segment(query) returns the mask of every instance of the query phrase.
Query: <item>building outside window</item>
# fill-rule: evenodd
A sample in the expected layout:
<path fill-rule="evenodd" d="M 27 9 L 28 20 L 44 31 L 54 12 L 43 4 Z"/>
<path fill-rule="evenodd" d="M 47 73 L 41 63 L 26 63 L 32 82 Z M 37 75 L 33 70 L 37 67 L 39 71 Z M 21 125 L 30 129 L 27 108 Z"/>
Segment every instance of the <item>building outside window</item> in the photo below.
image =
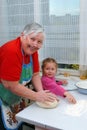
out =
<path fill-rule="evenodd" d="M 79 64 L 80 65 L 87 65 L 87 44 L 86 46 L 87 38 L 86 39 L 87 35 L 86 36 L 87 30 L 87 24 L 86 20 L 87 14 L 87 6 L 86 8 L 87 3 L 86 0 L 37 0 L 1 0 L 0 9 L 0 26 L 1 24 L 0 28 L 0 45 L 1 45 L 5 42 L 11 39 L 13 39 L 19 35 L 25 25 L 34 21 L 39 23 L 43 25 L 46 34 L 46 38 L 44 42 L 43 48 L 39 51 L 40 55 L 40 61 L 47 57 L 52 57 L 56 59 L 59 65 L 59 67 L 66 68 L 73 68 L 71 67 L 78 69 Z"/>

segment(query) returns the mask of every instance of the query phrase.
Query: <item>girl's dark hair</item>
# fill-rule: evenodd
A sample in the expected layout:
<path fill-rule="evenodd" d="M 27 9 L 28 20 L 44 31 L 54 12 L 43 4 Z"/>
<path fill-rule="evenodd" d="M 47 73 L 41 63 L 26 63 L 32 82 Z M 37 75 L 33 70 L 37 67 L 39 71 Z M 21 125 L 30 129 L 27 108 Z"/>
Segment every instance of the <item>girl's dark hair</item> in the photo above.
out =
<path fill-rule="evenodd" d="M 50 57 L 47 58 L 42 61 L 42 67 L 41 65 L 42 70 L 42 72 L 44 68 L 47 63 L 55 63 L 57 69 L 58 65 L 55 59 Z"/>

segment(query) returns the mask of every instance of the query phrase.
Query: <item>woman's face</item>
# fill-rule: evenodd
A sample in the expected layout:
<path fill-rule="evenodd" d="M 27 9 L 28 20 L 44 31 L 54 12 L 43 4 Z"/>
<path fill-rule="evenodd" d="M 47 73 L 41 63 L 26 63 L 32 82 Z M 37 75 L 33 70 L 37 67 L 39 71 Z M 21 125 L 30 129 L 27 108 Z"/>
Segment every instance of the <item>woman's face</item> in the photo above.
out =
<path fill-rule="evenodd" d="M 22 49 L 23 49 L 25 55 L 29 55 L 32 54 L 38 50 L 42 47 L 44 38 L 44 34 L 42 33 L 37 33 L 39 34 L 32 33 L 32 34 L 21 36 Z"/>
<path fill-rule="evenodd" d="M 45 68 L 44 66 L 43 74 L 49 77 L 54 77 L 57 71 L 57 69 L 55 63 L 49 62 L 51 63 L 46 63 Z"/>

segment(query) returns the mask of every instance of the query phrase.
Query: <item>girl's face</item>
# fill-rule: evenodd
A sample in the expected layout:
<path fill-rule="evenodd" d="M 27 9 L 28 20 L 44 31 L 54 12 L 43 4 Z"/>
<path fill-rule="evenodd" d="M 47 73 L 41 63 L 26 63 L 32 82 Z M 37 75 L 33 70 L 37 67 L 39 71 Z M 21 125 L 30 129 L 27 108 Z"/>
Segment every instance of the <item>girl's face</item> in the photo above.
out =
<path fill-rule="evenodd" d="M 44 66 L 43 74 L 49 77 L 54 77 L 57 71 L 56 64 L 51 62 L 52 63 L 46 63 L 45 68 Z"/>
<path fill-rule="evenodd" d="M 37 33 L 39 34 L 32 33 L 32 34 L 21 36 L 21 38 L 22 48 L 25 54 L 25 55 L 29 55 L 32 54 L 41 48 L 43 43 L 44 37 L 43 33 Z"/>

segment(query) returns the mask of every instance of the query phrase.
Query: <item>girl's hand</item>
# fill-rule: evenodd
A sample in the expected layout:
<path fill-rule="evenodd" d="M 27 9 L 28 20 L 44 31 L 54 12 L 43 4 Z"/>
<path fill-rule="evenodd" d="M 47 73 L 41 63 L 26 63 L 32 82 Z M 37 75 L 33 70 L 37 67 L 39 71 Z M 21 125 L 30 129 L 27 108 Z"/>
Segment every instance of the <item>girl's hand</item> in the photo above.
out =
<path fill-rule="evenodd" d="M 69 84 L 68 83 L 68 81 L 66 80 L 62 80 L 62 84 L 65 85 Z"/>
<path fill-rule="evenodd" d="M 76 104 L 74 103 L 76 103 L 76 99 L 68 92 L 65 92 L 64 95 L 70 103 Z"/>

